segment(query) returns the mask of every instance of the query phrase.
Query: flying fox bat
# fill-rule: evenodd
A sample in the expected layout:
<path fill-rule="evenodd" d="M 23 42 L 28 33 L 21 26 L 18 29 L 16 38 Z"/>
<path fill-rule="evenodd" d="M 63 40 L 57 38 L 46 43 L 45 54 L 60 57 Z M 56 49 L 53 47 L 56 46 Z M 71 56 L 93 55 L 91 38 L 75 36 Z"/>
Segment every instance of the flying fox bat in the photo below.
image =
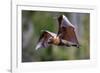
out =
<path fill-rule="evenodd" d="M 58 17 L 58 21 L 59 25 L 58 33 L 56 34 L 52 32 L 46 30 L 44 31 L 43 32 L 40 37 L 36 47 L 36 51 L 38 48 L 45 48 L 51 45 L 66 46 L 68 47 L 73 46 L 79 48 L 79 43 L 77 39 L 76 33 L 75 29 L 76 30 L 75 26 L 72 24 L 71 23 L 65 15 L 62 15 Z"/>

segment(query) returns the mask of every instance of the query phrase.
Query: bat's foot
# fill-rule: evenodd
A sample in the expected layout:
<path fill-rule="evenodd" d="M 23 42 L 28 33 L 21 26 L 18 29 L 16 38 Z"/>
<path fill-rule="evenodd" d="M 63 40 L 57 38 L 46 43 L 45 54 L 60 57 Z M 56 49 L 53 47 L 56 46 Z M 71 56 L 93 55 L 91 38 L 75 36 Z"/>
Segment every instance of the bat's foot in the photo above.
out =
<path fill-rule="evenodd" d="M 71 45 L 78 48 L 80 48 L 80 45 L 78 44 L 74 44 L 76 45 Z"/>

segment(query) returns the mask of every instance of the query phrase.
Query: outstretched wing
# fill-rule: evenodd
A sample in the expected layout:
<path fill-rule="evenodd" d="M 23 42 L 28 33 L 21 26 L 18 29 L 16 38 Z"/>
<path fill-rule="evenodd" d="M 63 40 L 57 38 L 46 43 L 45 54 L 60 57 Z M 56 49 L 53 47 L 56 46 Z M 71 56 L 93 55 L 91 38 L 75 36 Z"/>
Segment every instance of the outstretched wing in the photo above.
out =
<path fill-rule="evenodd" d="M 57 35 L 62 39 L 76 44 L 79 44 L 77 39 L 75 30 L 75 26 L 71 24 L 67 17 L 66 17 L 63 15 L 62 15 L 58 18 L 59 26 L 59 30 Z"/>
<path fill-rule="evenodd" d="M 45 48 L 51 45 L 49 44 L 48 43 L 49 39 L 55 36 L 56 34 L 48 31 L 44 31 L 41 35 L 37 44 L 36 49 L 35 47 L 36 50 L 40 48 Z"/>

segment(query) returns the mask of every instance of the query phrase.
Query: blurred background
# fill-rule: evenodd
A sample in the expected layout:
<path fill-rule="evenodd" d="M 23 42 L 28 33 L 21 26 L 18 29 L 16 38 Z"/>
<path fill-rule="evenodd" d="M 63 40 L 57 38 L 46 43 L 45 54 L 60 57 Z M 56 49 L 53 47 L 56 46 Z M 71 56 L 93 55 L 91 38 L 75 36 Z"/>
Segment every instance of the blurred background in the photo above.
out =
<path fill-rule="evenodd" d="M 31 62 L 48 61 L 54 61 L 71 60 L 79 60 L 90 59 L 90 39 L 89 41 L 90 37 L 90 14 L 88 13 L 81 13 L 65 12 L 55 12 L 39 11 L 34 11 L 22 10 L 22 62 Z M 46 30 L 57 33 L 58 31 L 58 23 L 57 18 L 62 14 L 64 14 L 67 18 L 68 16 L 69 21 L 74 25 L 75 25 L 77 31 L 76 32 L 80 45 L 80 48 L 70 47 L 60 46 L 56 46 L 54 45 L 47 48 L 41 48 L 37 50 L 35 50 L 36 45 L 39 38 L 42 32 L 40 31 L 42 30 Z"/>

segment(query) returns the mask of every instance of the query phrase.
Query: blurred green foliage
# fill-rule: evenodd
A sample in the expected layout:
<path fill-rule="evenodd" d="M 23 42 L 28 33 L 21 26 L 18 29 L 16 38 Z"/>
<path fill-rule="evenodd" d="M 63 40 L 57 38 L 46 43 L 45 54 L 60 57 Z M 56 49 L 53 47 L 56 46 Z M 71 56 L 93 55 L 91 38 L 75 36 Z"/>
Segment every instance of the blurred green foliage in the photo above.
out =
<path fill-rule="evenodd" d="M 22 13 L 22 38 L 23 40 L 22 41 L 23 46 L 22 49 L 22 62 L 27 62 L 48 61 L 69 60 L 74 60 L 89 59 L 90 57 L 90 41 L 89 43 L 90 35 L 89 26 L 90 24 L 90 14 L 86 13 L 73 13 L 69 12 L 71 13 L 63 12 L 54 12 L 38 11 L 29 11 L 23 10 Z M 75 14 L 76 16 L 75 20 L 77 21 L 76 23 L 80 22 L 80 24 L 76 24 L 78 28 L 78 34 L 80 46 L 80 48 L 71 47 L 61 46 L 56 46 L 54 45 L 47 48 L 41 48 L 37 50 L 35 50 L 36 45 L 39 38 L 42 32 L 40 31 L 42 30 L 46 30 L 57 33 L 58 29 L 58 23 L 57 18 L 62 14 L 63 14 L 68 17 L 69 20 L 74 23 L 74 20 L 70 18 L 72 18 Z M 24 37 L 28 37 L 28 35 L 32 36 L 28 38 L 27 38 L 23 39 L 24 38 Z M 31 33 L 30 33 L 30 29 L 32 29 Z M 32 25 L 30 28 L 29 25 Z M 25 41 L 27 39 L 26 43 Z M 29 23 L 31 22 L 32 24 Z M 25 34 L 26 32 L 26 36 Z M 28 34 L 29 32 L 30 34 Z M 24 45 L 25 44 L 25 47 Z"/>

